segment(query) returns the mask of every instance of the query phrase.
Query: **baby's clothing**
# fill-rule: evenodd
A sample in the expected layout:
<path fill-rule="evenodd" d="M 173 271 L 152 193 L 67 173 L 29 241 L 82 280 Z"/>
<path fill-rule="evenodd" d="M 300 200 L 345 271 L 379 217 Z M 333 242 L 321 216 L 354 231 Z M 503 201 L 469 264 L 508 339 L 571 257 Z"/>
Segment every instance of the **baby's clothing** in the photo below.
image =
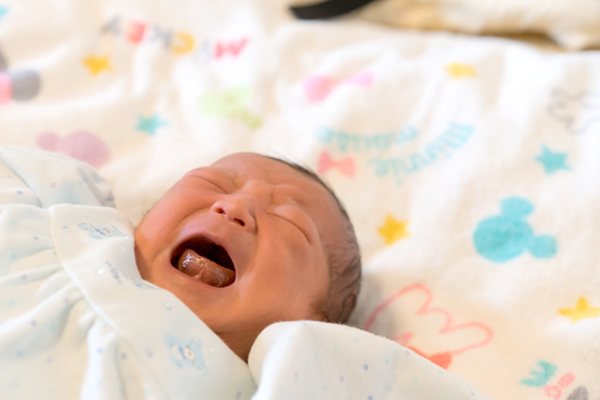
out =
<path fill-rule="evenodd" d="M 5 399 L 115 399 L 128 398 L 171 399 L 182 398 L 249 399 L 257 389 L 247 365 L 240 359 L 182 303 L 170 293 L 142 280 L 135 264 L 132 226 L 121 212 L 114 209 L 111 190 L 93 169 L 85 164 L 62 156 L 33 149 L 10 147 L 0 149 L 0 379 L 0 398 Z"/>
<path fill-rule="evenodd" d="M 66 157 L 30 148 L 0 147 L 0 372 L 1 399 L 201 399 L 326 399 L 349 398 L 374 400 L 388 398 L 433 399 L 484 399 L 467 384 L 421 357 L 389 340 L 347 326 L 305 321 L 285 322 L 272 325 L 261 333 L 250 351 L 249 364 L 244 363 L 194 314 L 174 295 L 141 279 L 134 258 L 133 228 L 124 215 L 115 209 L 110 188 L 90 166 Z"/>

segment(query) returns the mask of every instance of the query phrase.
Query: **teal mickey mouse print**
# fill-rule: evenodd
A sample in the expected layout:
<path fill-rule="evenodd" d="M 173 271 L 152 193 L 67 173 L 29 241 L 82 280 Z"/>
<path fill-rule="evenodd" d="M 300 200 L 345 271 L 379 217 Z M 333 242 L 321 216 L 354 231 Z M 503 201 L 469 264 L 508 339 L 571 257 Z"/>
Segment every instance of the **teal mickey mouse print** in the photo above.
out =
<path fill-rule="evenodd" d="M 557 253 L 557 243 L 555 237 L 548 235 L 535 235 L 532 226 L 524 219 L 534 211 L 534 205 L 526 199 L 518 197 L 510 197 L 501 201 L 501 214 L 484 219 L 478 224 L 473 235 L 474 246 L 479 254 L 491 261 L 499 263 L 509 261 L 527 251 L 537 258 L 551 258 Z"/>

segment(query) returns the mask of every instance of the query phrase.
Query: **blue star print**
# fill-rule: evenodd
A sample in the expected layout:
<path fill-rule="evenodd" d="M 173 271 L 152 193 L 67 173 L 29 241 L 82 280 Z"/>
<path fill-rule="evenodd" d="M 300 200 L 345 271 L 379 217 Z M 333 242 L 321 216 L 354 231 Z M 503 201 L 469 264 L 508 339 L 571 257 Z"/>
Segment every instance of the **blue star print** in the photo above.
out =
<path fill-rule="evenodd" d="M 161 120 L 157 114 L 154 114 L 150 117 L 139 116 L 137 128 L 138 130 L 143 131 L 151 135 L 154 135 L 157 129 L 165 125 L 166 125 L 166 121 Z"/>
<path fill-rule="evenodd" d="M 566 164 L 566 160 L 568 155 L 567 153 L 560 153 L 554 152 L 549 149 L 545 146 L 542 146 L 542 154 L 535 157 L 535 160 L 541 163 L 544 167 L 546 173 L 549 174 L 561 169 L 565 170 L 569 170 L 571 168 Z"/>
<path fill-rule="evenodd" d="M 0 19 L 7 13 L 8 9 L 6 7 L 2 6 L 0 6 Z"/>
<path fill-rule="evenodd" d="M 536 364 L 540 367 L 537 370 L 533 370 L 530 372 L 531 378 L 523 379 L 520 382 L 521 384 L 534 387 L 542 387 L 548 383 L 548 382 L 554 375 L 557 369 L 556 366 L 545 361 L 540 361 Z"/>

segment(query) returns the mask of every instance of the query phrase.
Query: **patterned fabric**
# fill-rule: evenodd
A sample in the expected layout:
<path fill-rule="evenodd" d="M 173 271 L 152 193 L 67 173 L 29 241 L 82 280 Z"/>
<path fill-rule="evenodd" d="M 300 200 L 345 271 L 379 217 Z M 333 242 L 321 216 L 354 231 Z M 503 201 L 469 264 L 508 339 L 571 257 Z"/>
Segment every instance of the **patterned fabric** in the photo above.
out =
<path fill-rule="evenodd" d="M 179 1 L 176 8 L 170 3 L 132 4 L 115 0 L 89 1 L 62 0 L 25 2 L 0 0 L 0 143 L 47 149 L 78 158 L 98 168 L 114 190 L 116 207 L 135 225 L 168 187 L 187 171 L 237 151 L 254 151 L 279 156 L 315 169 L 328 181 L 346 205 L 358 234 L 364 260 L 364 286 L 351 325 L 391 339 L 473 385 L 490 399 L 572 400 L 600 398 L 600 253 L 598 249 L 600 217 L 600 53 L 554 53 L 499 38 L 392 30 L 352 21 L 299 22 L 287 11 L 287 4 L 263 0 Z M 173 348 L 169 353 L 187 372 L 211 374 L 204 338 L 196 334 L 172 334 L 159 340 Z M 91 243 L 122 241 L 132 230 L 110 220 L 80 220 L 68 227 Z M 30 206 L 45 207 L 31 189 L 14 188 L 10 196 L 23 198 Z M 363 393 L 378 400 L 386 394 Z M 62 193 L 78 188 L 71 182 Z M 197 358 L 197 337 L 203 357 Z M 44 187 L 49 197 L 56 188 Z M 136 285 L 122 277 L 122 285 Z"/>
<path fill-rule="evenodd" d="M 110 206 L 110 189 L 92 168 L 80 162 L 35 149 L 2 146 L 0 150 L 0 304 L 0 365 L 4 366 L 0 381 L 3 399 L 126 399 L 150 399 L 189 398 L 203 392 L 212 398 L 248 399 L 255 393 L 256 385 L 246 364 L 240 359 L 182 303 L 170 293 L 142 280 L 135 264 L 132 226 L 122 213 Z"/>

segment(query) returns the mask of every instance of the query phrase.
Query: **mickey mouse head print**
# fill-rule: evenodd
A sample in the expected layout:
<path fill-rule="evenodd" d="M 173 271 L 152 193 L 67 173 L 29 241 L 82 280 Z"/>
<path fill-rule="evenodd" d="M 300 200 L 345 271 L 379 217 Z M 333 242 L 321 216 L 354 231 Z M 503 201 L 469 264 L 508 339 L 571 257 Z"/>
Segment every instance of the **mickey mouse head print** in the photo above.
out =
<path fill-rule="evenodd" d="M 40 89 L 41 81 L 38 73 L 30 70 L 20 70 L 10 71 L 8 67 L 8 63 L 1 48 L 0 49 L 0 105 L 8 103 L 10 100 L 21 101 L 27 101 L 36 96 Z"/>
<path fill-rule="evenodd" d="M 524 218 L 534 212 L 534 205 L 526 199 L 517 197 L 503 199 L 500 205 L 501 213 L 487 218 L 478 223 L 473 236 L 475 247 L 478 253 L 491 261 L 498 263 L 510 260 L 528 251 L 536 258 L 546 258 L 553 257 L 557 252 L 557 246 L 556 239 L 549 235 L 535 235 L 532 227 Z"/>

